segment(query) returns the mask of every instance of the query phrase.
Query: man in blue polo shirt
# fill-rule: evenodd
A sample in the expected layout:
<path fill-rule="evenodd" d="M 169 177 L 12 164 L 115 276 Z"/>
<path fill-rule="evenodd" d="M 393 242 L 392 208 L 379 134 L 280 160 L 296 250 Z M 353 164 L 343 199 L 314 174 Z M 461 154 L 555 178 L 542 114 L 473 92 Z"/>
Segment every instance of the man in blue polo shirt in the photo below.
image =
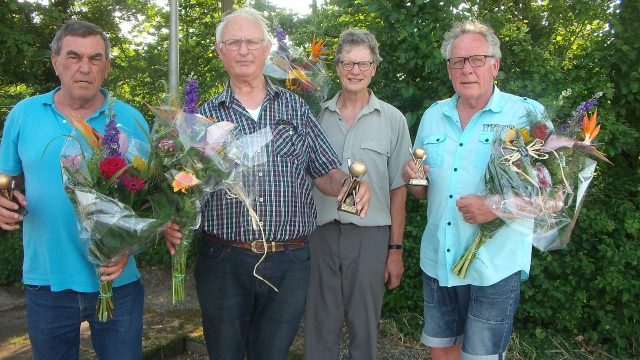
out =
<path fill-rule="evenodd" d="M 446 35 L 441 50 L 447 61 L 447 70 L 455 92 L 452 98 L 434 103 L 423 115 L 415 141 L 415 146 L 424 148 L 427 154 L 425 170 L 430 179 L 428 187 L 410 186 L 410 191 L 418 198 L 429 199 L 427 213 L 428 222 L 421 241 L 421 266 L 424 278 L 424 308 L 425 324 L 421 341 L 431 348 L 432 359 L 504 359 L 512 328 L 514 315 L 519 303 L 520 282 L 529 276 L 532 231 L 522 228 L 508 232 L 500 232 L 481 247 L 465 278 L 458 277 L 451 270 L 476 236 L 480 224 L 493 220 L 496 216 L 483 197 L 485 192 L 484 174 L 490 157 L 493 138 L 500 135 L 503 129 L 526 124 L 525 116 L 528 111 L 543 112 L 544 108 L 535 101 L 502 92 L 493 84 L 499 69 L 501 56 L 499 40 L 492 29 L 476 21 L 458 22 Z M 417 168 L 410 160 L 403 169 L 403 179 L 407 182 L 416 176 Z"/>
<path fill-rule="evenodd" d="M 79 238 L 74 209 L 64 190 L 59 159 L 61 149 L 68 135 L 75 133 L 68 119 L 72 116 L 80 116 L 102 134 L 106 122 L 109 103 L 113 103 L 111 111 L 125 128 L 135 131 L 127 135 L 143 140 L 145 139 L 137 124 L 146 124 L 140 112 L 123 102 L 109 98 L 109 93 L 101 87 L 110 69 L 109 42 L 104 32 L 96 25 L 82 21 L 70 20 L 59 29 L 51 44 L 53 67 L 62 85 L 48 93 L 32 97 L 19 102 L 8 115 L 0 148 L 0 173 L 24 180 L 24 192 L 14 191 L 17 203 L 0 196 L 0 227 L 4 230 L 16 230 L 22 227 L 24 252 L 23 277 L 27 307 L 27 325 L 34 359 L 79 359 L 80 322 L 89 321 L 95 351 L 99 359 L 141 359 L 143 289 L 134 259 L 126 257 L 100 267 L 100 280 L 113 280 L 113 294 L 114 308 L 113 319 L 101 323 L 96 317 L 96 304 L 98 297 L 98 281 L 94 265 L 87 259 L 86 248 L 87 242 Z M 29 211 L 25 216 L 19 215 L 17 202 Z"/>

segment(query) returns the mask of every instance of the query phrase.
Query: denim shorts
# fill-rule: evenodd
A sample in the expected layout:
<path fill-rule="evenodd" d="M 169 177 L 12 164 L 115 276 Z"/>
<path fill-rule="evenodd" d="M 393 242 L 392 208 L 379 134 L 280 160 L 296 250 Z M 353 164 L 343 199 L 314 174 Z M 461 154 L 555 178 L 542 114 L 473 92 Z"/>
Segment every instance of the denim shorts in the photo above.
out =
<path fill-rule="evenodd" d="M 421 342 L 430 347 L 447 347 L 462 343 L 462 359 L 488 360 L 493 359 L 505 359 L 506 351 L 513 325 L 514 316 L 519 303 L 520 293 L 520 272 L 515 273 L 492 285 L 486 286 L 478 286 L 468 285 L 452 287 L 439 286 L 439 282 L 423 272 L 424 310 L 425 324 L 421 338 Z"/>

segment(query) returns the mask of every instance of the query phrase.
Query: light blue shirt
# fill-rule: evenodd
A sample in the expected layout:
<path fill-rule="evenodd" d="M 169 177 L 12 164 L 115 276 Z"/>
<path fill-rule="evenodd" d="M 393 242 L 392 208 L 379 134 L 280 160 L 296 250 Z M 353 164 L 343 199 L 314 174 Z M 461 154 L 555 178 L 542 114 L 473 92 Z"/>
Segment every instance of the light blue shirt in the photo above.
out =
<path fill-rule="evenodd" d="M 527 279 L 530 266 L 532 226 L 530 221 L 523 221 L 517 226 L 504 227 L 481 247 L 464 280 L 450 270 L 462 256 L 477 234 L 480 225 L 466 223 L 456 206 L 456 202 L 461 196 L 473 194 L 486 195 L 484 175 L 491 153 L 491 145 L 495 136 L 500 136 L 503 130 L 514 126 L 523 127 L 527 124 L 525 116 L 528 111 L 544 112 L 544 107 L 536 101 L 501 92 L 494 86 L 494 92 L 486 107 L 474 115 L 463 132 L 456 106 L 459 96 L 455 95 L 449 99 L 437 102 L 424 112 L 416 137 L 415 146 L 423 147 L 427 154 L 426 163 L 430 167 L 428 194 L 427 223 L 421 242 L 421 267 L 424 272 L 439 281 L 441 286 L 453 286 L 469 284 L 480 286 L 491 285 L 518 271 L 523 279 Z"/>
<path fill-rule="evenodd" d="M 53 100 L 58 88 L 48 93 L 28 98 L 18 103 L 10 112 L 5 123 L 3 137 L 0 146 L 0 172 L 13 176 L 24 173 L 28 211 L 22 226 L 24 255 L 23 270 L 23 283 L 33 285 L 49 285 L 54 292 L 69 289 L 81 292 L 94 292 L 98 290 L 98 281 L 94 265 L 87 260 L 86 249 L 87 241 L 80 238 L 74 209 L 63 188 L 59 156 L 68 135 L 72 133 L 72 127 L 64 116 L 56 110 Z M 145 139 L 136 122 L 146 127 L 146 123 L 140 112 L 123 102 L 116 99 L 113 110 L 117 117 L 116 121 L 127 129 L 127 134 L 132 135 L 138 139 Z M 103 134 L 109 100 L 107 90 L 101 90 L 107 99 L 98 111 L 87 119 L 89 124 Z M 115 287 L 134 281 L 140 277 L 132 256 L 124 271 L 114 282 Z"/>

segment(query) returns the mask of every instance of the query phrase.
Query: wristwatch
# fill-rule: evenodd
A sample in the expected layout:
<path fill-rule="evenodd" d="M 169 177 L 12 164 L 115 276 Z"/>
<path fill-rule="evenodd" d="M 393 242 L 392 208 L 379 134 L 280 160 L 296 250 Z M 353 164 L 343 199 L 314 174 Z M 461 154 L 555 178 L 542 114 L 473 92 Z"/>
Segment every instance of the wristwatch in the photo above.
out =
<path fill-rule="evenodd" d="M 389 244 L 388 247 L 389 250 L 402 250 L 403 248 L 403 244 Z"/>

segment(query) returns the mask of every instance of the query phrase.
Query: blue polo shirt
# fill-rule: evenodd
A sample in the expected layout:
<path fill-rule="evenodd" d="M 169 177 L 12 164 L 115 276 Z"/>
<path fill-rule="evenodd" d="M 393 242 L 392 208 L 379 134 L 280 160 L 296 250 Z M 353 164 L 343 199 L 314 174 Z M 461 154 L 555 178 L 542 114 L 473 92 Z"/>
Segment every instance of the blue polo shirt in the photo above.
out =
<path fill-rule="evenodd" d="M 24 173 L 28 210 L 22 226 L 24 254 L 23 271 L 23 283 L 33 285 L 49 285 L 54 292 L 69 289 L 81 292 L 98 292 L 98 280 L 94 265 L 87 260 L 86 249 L 87 241 L 79 239 L 79 232 L 74 209 L 63 188 L 59 155 L 68 135 L 73 132 L 72 127 L 62 114 L 57 111 L 53 103 L 54 95 L 59 87 L 48 93 L 28 98 L 18 103 L 8 114 L 0 147 L 0 172 L 14 176 Z M 123 125 L 127 130 L 128 135 L 140 139 L 146 139 L 135 121 L 146 126 L 146 122 L 140 112 L 122 101 L 115 100 L 113 111 L 116 115 L 117 122 Z M 101 90 L 107 100 L 96 113 L 85 120 L 102 134 L 107 120 L 108 96 L 107 90 Z M 114 286 L 119 286 L 134 281 L 140 277 L 132 256 L 121 276 L 114 281 Z"/>
<path fill-rule="evenodd" d="M 485 286 L 493 284 L 520 270 L 522 279 L 526 279 L 530 268 L 532 225 L 531 220 L 520 220 L 512 226 L 505 227 L 481 247 L 465 278 L 461 279 L 450 270 L 454 264 L 460 259 L 475 237 L 480 225 L 466 223 L 456 206 L 456 200 L 462 196 L 472 194 L 486 195 L 484 175 L 491 153 L 491 145 L 495 136 L 500 136 L 504 129 L 514 126 L 525 127 L 527 110 L 543 113 L 545 107 L 533 100 L 501 92 L 494 86 L 494 92 L 486 107 L 474 115 L 463 132 L 456 106 L 459 96 L 455 95 L 449 99 L 437 102 L 424 112 L 416 137 L 415 146 L 423 147 L 427 154 L 426 162 L 430 167 L 428 194 L 427 223 L 421 242 L 421 267 L 424 272 L 439 281 L 442 286 L 472 285 Z"/>

